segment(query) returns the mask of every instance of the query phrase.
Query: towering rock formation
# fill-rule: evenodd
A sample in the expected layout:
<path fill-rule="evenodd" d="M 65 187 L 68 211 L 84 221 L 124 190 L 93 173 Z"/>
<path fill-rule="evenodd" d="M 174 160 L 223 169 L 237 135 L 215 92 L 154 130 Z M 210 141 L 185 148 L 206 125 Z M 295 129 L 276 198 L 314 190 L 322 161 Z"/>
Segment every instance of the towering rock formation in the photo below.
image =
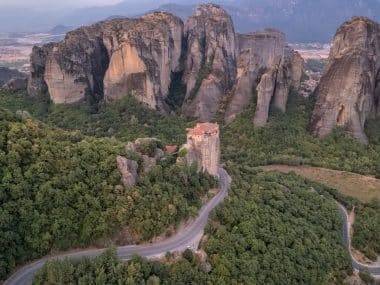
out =
<path fill-rule="evenodd" d="M 311 126 L 313 133 L 319 137 L 324 137 L 330 133 L 336 126 L 342 127 L 350 134 L 364 143 L 369 142 L 363 130 L 366 120 L 370 117 L 379 116 L 380 106 L 379 102 L 380 96 L 380 25 L 366 18 L 356 17 L 342 25 L 338 30 L 335 36 L 329 58 L 329 62 L 325 72 L 316 90 L 317 101 L 312 117 Z"/>
<path fill-rule="evenodd" d="M 199 169 L 208 173 L 214 176 L 218 176 L 218 171 L 220 163 L 220 149 L 219 128 L 218 124 L 206 123 L 198 123 L 194 129 L 188 129 L 187 138 L 187 142 L 184 147 L 187 151 L 186 156 L 186 160 L 188 164 L 196 163 Z"/>
<path fill-rule="evenodd" d="M 28 88 L 30 95 L 36 95 L 48 92 L 54 103 L 72 103 L 91 98 L 97 100 L 103 97 L 107 100 L 121 98 L 129 93 L 134 95 L 137 99 L 154 109 L 164 110 L 164 100 L 168 93 L 171 73 L 179 70 L 179 60 L 181 55 L 183 31 L 183 24 L 180 19 L 170 14 L 157 12 L 152 14 L 148 14 L 138 19 L 117 19 L 103 22 L 68 33 L 64 41 L 34 48 L 31 58 L 31 74 Z"/>
<path fill-rule="evenodd" d="M 185 26 L 185 37 L 187 40 L 187 53 L 185 65 L 184 81 L 186 85 L 187 89 L 184 108 L 184 113 L 189 116 L 198 118 L 203 121 L 208 121 L 212 119 L 217 112 L 222 100 L 232 88 L 236 75 L 236 53 L 235 34 L 233 24 L 231 18 L 223 9 L 216 5 L 210 4 L 205 4 L 198 7 L 194 15 L 189 18 Z"/>
<path fill-rule="evenodd" d="M 269 29 L 263 31 L 245 35 L 238 35 L 239 51 L 237 67 L 238 69 L 236 83 L 231 99 L 227 107 L 225 118 L 227 122 L 231 121 L 243 110 L 251 103 L 255 92 L 257 93 L 257 106 L 255 114 L 254 122 L 256 126 L 262 126 L 266 123 L 271 102 L 280 110 L 285 111 L 289 92 L 291 87 L 298 89 L 300 85 L 301 78 L 303 71 L 303 60 L 299 54 L 286 46 L 285 35 L 277 30 Z"/>
<path fill-rule="evenodd" d="M 182 83 L 186 86 L 185 99 L 182 108 L 184 114 L 202 121 L 211 121 L 219 111 L 226 109 L 226 120 L 230 121 L 251 103 L 255 89 L 257 93 L 257 109 L 254 121 L 259 127 L 266 123 L 271 102 L 279 110 L 285 111 L 289 91 L 291 87 L 298 88 L 302 74 L 303 61 L 299 54 L 286 47 L 284 34 L 275 30 L 268 30 L 247 35 L 236 35 L 231 18 L 222 8 L 213 4 L 200 5 L 184 26 L 180 19 L 167 13 L 159 12 L 145 15 L 137 19 L 116 19 L 102 22 L 70 32 L 62 42 L 49 44 L 42 47 L 35 47 L 31 56 L 31 72 L 28 84 L 29 94 L 33 96 L 47 93 L 55 104 L 66 104 L 84 101 L 97 102 L 102 99 L 113 100 L 131 94 L 151 108 L 165 112 L 169 110 L 165 102 L 172 102 L 173 97 L 167 98 L 169 90 L 179 90 L 177 82 Z M 175 103 L 182 98 L 174 98 Z"/>

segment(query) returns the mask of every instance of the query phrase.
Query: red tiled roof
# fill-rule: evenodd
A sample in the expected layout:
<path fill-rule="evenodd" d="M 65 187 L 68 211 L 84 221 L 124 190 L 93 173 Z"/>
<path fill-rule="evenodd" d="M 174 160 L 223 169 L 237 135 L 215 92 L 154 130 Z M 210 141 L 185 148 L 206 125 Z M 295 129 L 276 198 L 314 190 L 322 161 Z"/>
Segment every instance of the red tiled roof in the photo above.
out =
<path fill-rule="evenodd" d="M 188 133 L 188 135 L 193 136 L 200 136 L 206 134 L 213 133 L 217 133 L 219 130 L 219 125 L 216 123 L 199 123 L 192 129 L 187 129 Z"/>

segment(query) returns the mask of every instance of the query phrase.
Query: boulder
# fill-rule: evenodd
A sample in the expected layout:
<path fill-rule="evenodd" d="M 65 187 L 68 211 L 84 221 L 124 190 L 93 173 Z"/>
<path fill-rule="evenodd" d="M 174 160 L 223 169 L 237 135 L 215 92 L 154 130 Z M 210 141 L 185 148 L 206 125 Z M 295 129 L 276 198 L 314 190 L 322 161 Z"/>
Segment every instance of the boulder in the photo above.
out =
<path fill-rule="evenodd" d="M 24 110 L 17 110 L 15 114 L 16 114 L 16 116 L 24 121 L 32 118 L 32 117 L 28 111 Z"/>
<path fill-rule="evenodd" d="M 125 146 L 126 152 L 132 152 L 136 154 L 141 158 L 142 162 L 142 169 L 145 174 L 151 171 L 153 167 L 157 165 L 157 162 L 163 159 L 165 155 L 164 151 L 161 149 L 162 143 L 161 141 L 155 138 L 137 138 L 134 142 L 130 142 Z"/>
<path fill-rule="evenodd" d="M 137 171 L 138 169 L 138 164 L 136 161 L 128 159 L 122 156 L 117 156 L 116 161 L 117 159 L 117 165 L 120 172 L 122 176 L 122 182 L 125 187 L 132 187 L 137 183 L 138 177 Z"/>
<path fill-rule="evenodd" d="M 188 116 L 197 118 L 204 122 L 213 119 L 219 108 L 221 102 L 232 88 L 236 77 L 236 48 L 234 27 L 231 18 L 224 9 L 214 4 L 204 4 L 198 7 L 193 15 L 188 19 L 185 25 L 185 37 L 187 41 L 187 51 L 185 63 L 184 78 L 184 82 L 186 86 L 186 92 L 185 103 L 183 107 L 184 114 Z"/>
<path fill-rule="evenodd" d="M 143 169 L 143 171 L 145 174 L 150 172 L 153 168 L 154 167 L 156 166 L 157 162 L 156 158 L 155 157 L 151 157 L 147 155 L 142 155 Z"/>
<path fill-rule="evenodd" d="M 317 100 L 313 113 L 311 123 L 311 127 L 313 134 L 321 138 L 325 137 L 332 132 L 335 127 L 341 127 L 349 134 L 363 143 L 368 143 L 368 139 L 364 132 L 364 125 L 368 118 L 379 116 L 380 82 L 380 25 L 374 21 L 361 17 L 356 17 L 341 26 L 335 35 L 329 57 L 328 64 L 322 77 L 316 89 L 315 94 Z"/>

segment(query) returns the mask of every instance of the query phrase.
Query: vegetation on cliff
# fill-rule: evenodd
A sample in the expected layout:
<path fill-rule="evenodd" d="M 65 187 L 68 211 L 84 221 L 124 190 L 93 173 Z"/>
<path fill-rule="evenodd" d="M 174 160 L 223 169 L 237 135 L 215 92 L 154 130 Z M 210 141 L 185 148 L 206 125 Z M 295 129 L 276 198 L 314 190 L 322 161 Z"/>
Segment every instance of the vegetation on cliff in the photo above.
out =
<path fill-rule="evenodd" d="M 222 129 L 222 152 L 224 161 L 231 161 L 252 166 L 257 166 L 270 164 L 309 165 L 358 173 L 376 175 L 380 177 L 380 144 L 376 136 L 371 134 L 380 133 L 380 126 L 372 124 L 370 131 L 370 144 L 366 147 L 343 133 L 343 131 L 338 129 L 324 140 L 317 139 L 308 132 L 308 127 L 310 120 L 310 115 L 314 104 L 313 100 L 300 97 L 295 94 L 291 94 L 286 113 L 272 111 L 268 127 L 262 128 L 256 128 L 251 124 L 252 115 L 255 109 L 255 102 L 252 103 L 252 107 L 227 126 Z"/>
<path fill-rule="evenodd" d="M 308 126 L 313 105 L 313 100 L 303 98 L 291 93 L 286 114 L 273 111 L 268 126 L 264 128 L 255 128 L 251 121 L 255 108 L 255 101 L 250 108 L 230 124 L 222 128 L 223 161 L 234 161 L 255 166 L 278 163 L 283 164 L 297 165 L 304 164 L 364 174 L 370 174 L 380 176 L 380 126 L 373 121 L 368 122 L 367 133 L 370 140 L 369 146 L 364 146 L 348 136 L 338 129 L 323 141 L 313 137 L 308 131 Z M 28 98 L 25 94 L 9 94 L 0 92 L 0 106 L 13 111 L 26 110 L 33 116 L 53 127 L 57 127 L 68 130 L 79 130 L 86 135 L 98 137 L 115 137 L 124 142 L 133 140 L 139 137 L 157 137 L 165 143 L 182 144 L 185 140 L 185 129 L 193 124 L 182 117 L 173 115 L 163 116 L 142 106 L 133 97 L 127 97 L 117 102 L 101 105 L 97 111 L 86 105 L 74 106 L 52 105 L 42 100 Z"/>
<path fill-rule="evenodd" d="M 24 93 L 19 93 L 11 95 L 0 91 L 0 106 L 8 109 L 14 112 L 18 110 L 25 110 L 38 119 L 51 126 L 61 128 L 67 130 L 78 130 L 86 135 L 98 137 L 115 137 L 124 142 L 131 141 L 141 137 L 155 137 L 162 140 L 164 143 L 175 144 L 182 144 L 186 141 L 185 129 L 193 124 L 182 117 L 173 115 L 165 116 L 151 110 L 139 103 L 134 98 L 129 96 L 115 102 L 106 103 L 102 103 L 95 107 L 82 104 L 65 106 L 51 104 L 46 100 L 29 98 Z"/>
<path fill-rule="evenodd" d="M 308 133 L 308 125 L 314 101 L 292 94 L 289 100 L 288 111 L 284 114 L 273 111 L 268 127 L 257 129 L 251 123 L 252 112 L 249 110 L 237 118 L 234 122 L 222 129 L 222 153 L 224 161 L 236 163 L 252 167 L 269 164 L 302 165 L 309 165 L 352 172 L 380 177 L 380 142 L 379 137 L 380 130 L 379 125 L 371 121 L 367 128 L 367 133 L 371 144 L 365 146 L 348 136 L 341 130 L 337 129 L 324 140 L 317 139 Z M 355 232 L 353 241 L 353 245 L 373 260 L 380 252 L 374 236 L 380 233 L 380 225 L 377 221 L 380 214 L 379 208 L 373 207 L 379 201 L 367 204 L 343 195 L 337 191 L 330 189 L 329 194 L 349 209 L 355 206 L 357 219 L 354 228 Z M 254 110 L 254 101 L 251 108 Z M 328 194 L 325 190 L 323 194 Z"/>

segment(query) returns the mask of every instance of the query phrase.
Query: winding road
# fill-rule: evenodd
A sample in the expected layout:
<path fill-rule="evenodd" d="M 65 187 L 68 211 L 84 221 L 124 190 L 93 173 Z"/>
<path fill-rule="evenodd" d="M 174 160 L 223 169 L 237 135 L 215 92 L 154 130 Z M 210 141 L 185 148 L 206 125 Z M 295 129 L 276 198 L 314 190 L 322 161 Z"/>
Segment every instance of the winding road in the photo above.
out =
<path fill-rule="evenodd" d="M 123 246 L 117 248 L 117 255 L 123 260 L 128 260 L 134 255 L 139 255 L 148 258 L 159 257 L 164 255 L 168 252 L 182 251 L 188 248 L 197 249 L 200 241 L 203 235 L 203 232 L 208 220 L 209 215 L 213 209 L 221 203 L 228 194 L 228 190 L 231 182 L 231 179 L 228 174 L 224 169 L 220 168 L 219 173 L 219 178 L 220 190 L 217 195 L 213 197 L 210 201 L 201 208 L 198 217 L 190 224 L 175 235 L 165 240 L 152 244 Z M 92 249 L 83 251 L 59 255 L 51 257 L 46 257 L 25 266 L 16 271 L 9 279 L 5 281 L 4 285 L 19 285 L 32 284 L 35 273 L 48 261 L 55 260 L 61 260 L 67 258 L 74 259 L 80 259 L 86 257 L 92 258 L 98 256 L 103 253 L 106 249 Z"/>
<path fill-rule="evenodd" d="M 168 252 L 182 251 L 188 248 L 197 249 L 203 234 L 204 229 L 208 221 L 209 215 L 213 209 L 221 203 L 228 194 L 228 190 L 231 182 L 231 179 L 226 171 L 222 167 L 219 171 L 219 176 L 220 190 L 216 196 L 212 198 L 209 202 L 202 207 L 197 218 L 189 225 L 175 235 L 165 240 L 152 244 L 123 246 L 117 248 L 117 255 L 123 260 L 128 260 L 134 255 L 139 255 L 148 258 L 160 257 L 164 255 Z M 56 260 L 61 260 L 67 258 L 74 259 L 80 259 L 85 257 L 92 258 L 98 256 L 103 253 L 106 249 L 91 249 L 83 251 L 63 254 L 51 257 L 46 257 L 25 266 L 16 271 L 9 279 L 5 281 L 4 285 L 20 285 L 31 284 L 35 274 L 47 261 Z M 380 266 L 371 266 L 358 262 L 354 257 L 351 250 L 351 243 L 350 232 L 351 226 L 348 213 L 344 206 L 338 204 L 341 213 L 344 220 L 343 233 L 344 242 L 350 254 L 353 268 L 360 271 L 367 271 L 376 278 L 380 278 Z"/>
<path fill-rule="evenodd" d="M 351 230 L 351 226 L 352 226 L 349 220 L 349 215 L 345 207 L 337 202 L 340 211 L 344 220 L 343 229 L 343 237 L 345 245 L 347 248 L 349 252 L 352 261 L 352 265 L 353 269 L 360 271 L 366 271 L 372 275 L 376 278 L 380 278 L 380 266 L 373 266 L 365 264 L 362 263 L 356 260 L 352 253 L 351 246 L 351 236 L 350 234 Z"/>

